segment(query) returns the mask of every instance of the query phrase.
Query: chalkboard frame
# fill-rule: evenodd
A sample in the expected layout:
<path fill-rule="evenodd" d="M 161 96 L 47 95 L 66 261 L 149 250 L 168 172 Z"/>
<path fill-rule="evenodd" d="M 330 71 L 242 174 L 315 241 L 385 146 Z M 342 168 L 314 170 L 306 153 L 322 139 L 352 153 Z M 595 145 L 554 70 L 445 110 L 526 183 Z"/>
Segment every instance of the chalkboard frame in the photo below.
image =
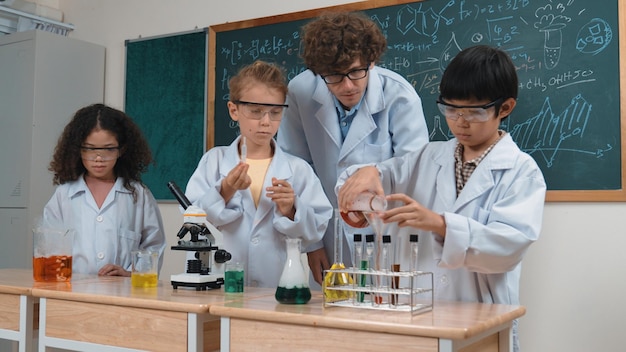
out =
<path fill-rule="evenodd" d="M 297 12 L 209 26 L 209 35 L 208 90 L 210 94 L 208 98 L 208 125 L 213 127 L 215 123 L 216 83 L 216 46 L 218 33 L 266 25 L 314 18 L 325 12 L 332 11 L 360 11 L 395 5 L 417 3 L 422 1 L 410 0 L 372 0 L 362 2 L 333 6 Z M 619 72 L 619 107 L 620 115 L 619 119 L 620 131 L 621 188 L 614 190 L 547 190 L 546 202 L 613 202 L 626 201 L 626 114 L 625 110 L 626 94 L 626 60 L 624 56 L 626 52 L 626 3 L 618 0 Z M 207 148 L 211 148 L 214 144 L 214 128 L 208 128 L 207 133 Z"/>

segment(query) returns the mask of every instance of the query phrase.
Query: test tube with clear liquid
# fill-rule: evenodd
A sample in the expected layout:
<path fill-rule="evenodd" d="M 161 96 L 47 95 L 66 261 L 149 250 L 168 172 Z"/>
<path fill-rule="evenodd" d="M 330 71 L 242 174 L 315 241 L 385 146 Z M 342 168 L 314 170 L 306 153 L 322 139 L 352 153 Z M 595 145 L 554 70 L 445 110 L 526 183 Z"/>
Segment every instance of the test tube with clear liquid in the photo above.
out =
<path fill-rule="evenodd" d="M 418 235 L 416 234 L 411 234 L 409 239 L 410 243 L 410 271 L 413 272 L 418 271 L 418 261 L 419 257 L 418 256 L 419 252 Z"/>
<path fill-rule="evenodd" d="M 380 247 L 381 255 L 381 266 L 380 271 L 387 273 L 391 270 L 391 235 L 382 235 L 382 246 Z M 377 275 L 377 278 L 379 278 L 378 286 L 383 289 L 387 289 L 391 286 L 389 282 L 391 278 L 390 276 L 382 276 Z M 382 300 L 382 295 L 376 303 L 380 304 Z M 388 302 L 391 301 L 391 297 L 388 295 Z"/>
<path fill-rule="evenodd" d="M 369 270 L 371 273 L 373 270 L 372 265 L 373 257 L 375 249 L 374 234 L 367 234 L 366 236 L 365 249 L 366 259 L 361 261 L 361 270 Z M 364 275 L 361 278 L 361 283 L 363 287 L 370 286 L 370 287 L 374 286 L 374 282 L 371 279 L 373 275 L 369 275 L 370 281 L 368 284 L 367 279 L 368 276 Z M 371 302 L 374 303 L 374 295 L 370 293 L 371 298 Z"/>
<path fill-rule="evenodd" d="M 356 273 L 360 267 L 363 256 L 363 249 L 362 234 L 353 234 L 354 246 L 354 253 L 353 268 L 354 272 L 353 277 L 353 286 L 360 285 L 360 277 L 362 276 Z M 363 297 L 362 293 L 358 293 L 354 298 L 354 304 L 358 304 L 358 303 L 363 301 Z"/>

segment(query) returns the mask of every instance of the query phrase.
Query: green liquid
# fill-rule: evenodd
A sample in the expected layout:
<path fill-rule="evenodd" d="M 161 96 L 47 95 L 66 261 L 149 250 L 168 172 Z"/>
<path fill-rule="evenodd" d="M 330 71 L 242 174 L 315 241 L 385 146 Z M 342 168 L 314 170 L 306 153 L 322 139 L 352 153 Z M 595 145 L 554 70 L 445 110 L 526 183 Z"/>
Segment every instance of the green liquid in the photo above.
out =
<path fill-rule="evenodd" d="M 311 298 L 311 290 L 307 287 L 296 287 L 292 288 L 278 287 L 275 293 L 275 298 L 279 303 L 288 304 L 306 304 Z"/>
<path fill-rule="evenodd" d="M 244 292 L 244 271 L 226 271 L 224 277 L 224 286 L 225 292 L 229 292 L 233 293 Z"/>
<path fill-rule="evenodd" d="M 367 277 L 366 275 L 362 275 L 360 276 L 359 285 L 361 287 L 365 287 L 366 285 L 366 281 Z M 360 267 L 361 270 L 367 270 L 368 268 L 368 260 L 361 260 Z M 364 300 L 364 292 L 359 292 L 358 295 L 358 302 L 363 302 Z"/>

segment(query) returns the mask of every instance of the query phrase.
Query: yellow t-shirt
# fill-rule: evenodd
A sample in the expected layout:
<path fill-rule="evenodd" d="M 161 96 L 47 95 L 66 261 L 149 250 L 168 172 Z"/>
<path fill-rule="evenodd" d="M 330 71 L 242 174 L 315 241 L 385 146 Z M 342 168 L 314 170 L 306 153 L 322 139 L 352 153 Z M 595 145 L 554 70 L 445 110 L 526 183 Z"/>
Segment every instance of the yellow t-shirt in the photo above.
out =
<path fill-rule="evenodd" d="M 263 190 L 264 179 L 268 168 L 272 158 L 262 159 L 253 159 L 247 158 L 246 163 L 249 164 L 248 175 L 250 176 L 251 180 L 250 190 L 256 207 L 258 207 L 259 200 Z"/>

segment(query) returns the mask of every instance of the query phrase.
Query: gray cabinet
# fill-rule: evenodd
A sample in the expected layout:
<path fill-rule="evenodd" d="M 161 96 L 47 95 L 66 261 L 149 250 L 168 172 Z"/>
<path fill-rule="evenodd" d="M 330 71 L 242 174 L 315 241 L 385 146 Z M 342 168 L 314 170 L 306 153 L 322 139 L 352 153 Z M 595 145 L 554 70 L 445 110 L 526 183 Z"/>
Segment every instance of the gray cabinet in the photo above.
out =
<path fill-rule="evenodd" d="M 54 147 L 63 128 L 77 109 L 88 104 L 103 102 L 104 94 L 104 75 L 105 49 L 101 46 L 38 30 L 0 36 L 0 241 L 0 268 L 22 267 L 27 268 L 32 267 L 32 231 L 33 221 L 40 217 L 44 206 L 53 193 L 52 174 L 48 169 Z"/>

